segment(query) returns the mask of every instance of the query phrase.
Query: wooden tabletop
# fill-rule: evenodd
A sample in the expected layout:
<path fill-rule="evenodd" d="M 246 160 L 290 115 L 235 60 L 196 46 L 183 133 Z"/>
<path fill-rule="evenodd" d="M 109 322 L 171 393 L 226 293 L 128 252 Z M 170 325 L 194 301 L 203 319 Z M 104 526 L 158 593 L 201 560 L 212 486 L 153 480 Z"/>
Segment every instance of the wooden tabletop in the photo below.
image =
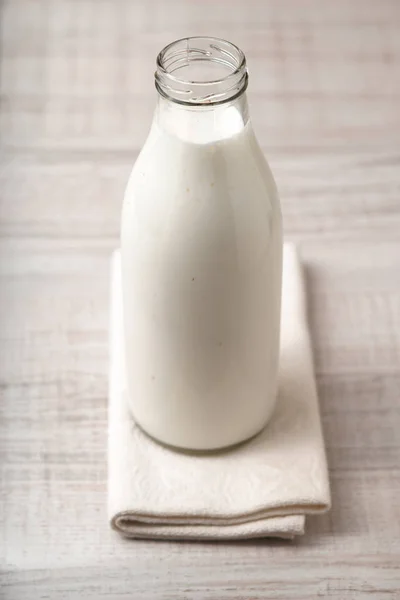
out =
<path fill-rule="evenodd" d="M 386 600 L 400 597 L 400 2 L 394 1 L 252 0 L 168 0 L 3 0 L 1 18 L 0 331 L 1 597 L 14 600 L 103 598 L 231 600 L 336 598 L 341 600 L 370 598 Z M 286 237 L 298 242 L 306 265 L 309 311 L 334 506 L 328 515 L 308 519 L 306 535 L 294 542 L 270 541 L 223 543 L 134 542 L 121 540 L 108 526 L 106 514 L 106 473 L 109 272 L 109 254 L 118 243 L 120 209 L 126 180 L 148 130 L 156 97 L 153 81 L 155 55 L 168 41 L 199 33 L 231 39 L 246 51 L 250 72 L 249 98 L 254 125 L 281 192 Z"/>

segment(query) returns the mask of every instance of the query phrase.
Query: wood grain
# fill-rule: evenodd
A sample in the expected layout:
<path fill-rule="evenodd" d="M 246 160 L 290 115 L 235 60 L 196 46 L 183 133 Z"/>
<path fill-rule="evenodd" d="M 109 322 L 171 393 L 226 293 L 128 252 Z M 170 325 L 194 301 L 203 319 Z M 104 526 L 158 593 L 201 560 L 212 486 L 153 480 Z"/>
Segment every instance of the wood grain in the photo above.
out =
<path fill-rule="evenodd" d="M 4 0 L 1 7 L 0 321 L 0 433 L 1 505 L 0 596 L 9 599 L 63 598 L 244 599 L 374 598 L 383 600 L 400 598 L 400 108 L 400 5 L 397 1 L 239 0 L 204 2 L 105 0 Z M 108 336 L 108 260 L 118 240 L 119 216 L 125 182 L 147 132 L 155 99 L 153 83 L 154 59 L 161 46 L 176 38 L 200 33 L 229 38 L 245 50 L 250 68 L 249 96 L 254 125 L 275 174 L 282 198 L 286 236 L 299 242 L 306 266 L 310 321 L 332 486 L 333 506 L 330 514 L 308 520 L 306 536 L 294 542 L 268 541 L 217 544 L 130 542 L 119 539 L 108 527 L 106 516 L 106 468 Z"/>

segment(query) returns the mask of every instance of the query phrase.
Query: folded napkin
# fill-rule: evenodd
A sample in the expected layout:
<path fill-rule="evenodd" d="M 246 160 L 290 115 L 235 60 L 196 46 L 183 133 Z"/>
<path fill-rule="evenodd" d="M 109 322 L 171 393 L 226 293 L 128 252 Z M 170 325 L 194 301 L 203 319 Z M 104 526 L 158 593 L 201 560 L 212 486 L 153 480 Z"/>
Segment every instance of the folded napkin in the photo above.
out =
<path fill-rule="evenodd" d="M 109 516 L 112 527 L 126 537 L 182 539 L 233 539 L 271 536 L 289 538 L 304 533 L 305 515 L 327 511 L 330 503 L 329 481 L 320 421 L 309 334 L 306 318 L 305 294 L 301 268 L 294 245 L 285 244 L 284 259 L 279 396 L 274 414 L 265 429 L 250 441 L 231 449 L 204 454 L 174 450 L 161 445 L 149 438 L 134 422 L 127 407 L 123 339 L 122 309 L 119 250 L 114 252 L 112 260 L 111 337 L 111 363 L 109 401 L 109 467 L 108 500 Z"/>

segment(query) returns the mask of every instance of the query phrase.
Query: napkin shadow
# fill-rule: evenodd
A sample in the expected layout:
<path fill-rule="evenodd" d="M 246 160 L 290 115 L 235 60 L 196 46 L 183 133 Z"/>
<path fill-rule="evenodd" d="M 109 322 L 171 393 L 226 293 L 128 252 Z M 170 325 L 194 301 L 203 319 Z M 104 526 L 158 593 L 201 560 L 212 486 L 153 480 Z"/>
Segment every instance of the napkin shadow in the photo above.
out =
<path fill-rule="evenodd" d="M 329 471 L 332 508 L 328 513 L 307 518 L 305 536 L 295 541 L 299 544 L 309 544 L 325 536 L 345 534 L 355 534 L 365 530 L 360 519 L 360 507 L 357 503 L 357 495 L 351 494 L 352 501 L 349 503 L 349 479 L 340 476 L 335 466 L 335 459 L 337 454 L 334 433 L 328 426 L 328 407 L 329 401 L 327 395 L 332 388 L 332 378 L 329 383 L 329 389 L 323 385 L 323 376 L 319 375 L 320 371 L 319 354 L 318 350 L 324 346 L 323 337 L 325 333 L 320 321 L 321 310 L 318 306 L 318 269 L 304 263 L 303 268 L 304 280 L 306 285 L 307 311 L 318 393 L 320 411 Z"/>

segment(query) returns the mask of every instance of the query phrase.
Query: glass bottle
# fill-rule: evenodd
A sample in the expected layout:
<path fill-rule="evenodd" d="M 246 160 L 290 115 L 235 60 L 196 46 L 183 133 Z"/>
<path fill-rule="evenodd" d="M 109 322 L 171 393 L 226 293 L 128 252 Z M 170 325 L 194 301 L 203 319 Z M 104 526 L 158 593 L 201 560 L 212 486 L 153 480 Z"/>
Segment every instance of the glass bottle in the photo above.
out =
<path fill-rule="evenodd" d="M 169 445 L 191 449 L 215 449 L 235 444 L 253 436 L 266 425 L 276 401 L 279 352 L 282 252 L 281 214 L 279 200 L 273 177 L 256 139 L 249 117 L 246 93 L 248 75 L 244 53 L 228 41 L 207 37 L 192 37 L 173 42 L 158 55 L 155 77 L 158 100 L 150 133 L 135 164 L 127 186 L 122 213 L 121 236 L 122 280 L 126 365 L 129 403 L 134 419 L 152 437 Z"/>

